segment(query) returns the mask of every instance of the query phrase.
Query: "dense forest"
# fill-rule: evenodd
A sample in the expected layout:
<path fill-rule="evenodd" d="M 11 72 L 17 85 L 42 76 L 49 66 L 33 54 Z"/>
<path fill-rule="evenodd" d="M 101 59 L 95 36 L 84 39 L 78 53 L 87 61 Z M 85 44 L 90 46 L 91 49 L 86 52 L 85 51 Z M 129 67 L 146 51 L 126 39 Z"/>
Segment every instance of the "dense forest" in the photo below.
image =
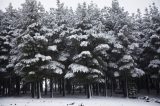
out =
<path fill-rule="evenodd" d="M 115 93 L 118 93 L 127 98 L 132 93 L 134 93 L 134 88 L 140 94 L 142 89 L 149 93 L 153 90 L 158 94 L 160 89 L 160 12 L 154 3 L 147 7 L 142 15 L 141 10 L 137 9 L 137 13 L 131 14 L 123 9 L 125 8 L 120 6 L 118 0 L 113 0 L 111 7 L 100 8 L 92 2 L 88 4 L 86 3 L 78 4 L 76 11 L 66 6 L 58 0 L 57 1 L 57 8 L 51 8 L 50 11 L 46 11 L 41 3 L 34 0 L 26 0 L 19 9 L 14 9 L 11 3 L 10 3 L 5 12 L 0 10 L 0 96 L 30 95 L 34 98 L 35 97 L 40 98 L 45 95 L 49 95 L 53 98 L 55 93 L 61 94 L 63 96 L 73 94 L 84 94 L 90 99 L 92 95 L 107 96 L 111 96 Z"/>

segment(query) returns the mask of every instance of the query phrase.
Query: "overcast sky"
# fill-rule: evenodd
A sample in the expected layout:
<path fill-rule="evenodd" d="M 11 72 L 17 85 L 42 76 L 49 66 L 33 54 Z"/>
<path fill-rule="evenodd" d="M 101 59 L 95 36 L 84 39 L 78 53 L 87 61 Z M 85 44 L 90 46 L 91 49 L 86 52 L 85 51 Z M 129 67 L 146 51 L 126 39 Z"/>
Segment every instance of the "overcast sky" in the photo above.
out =
<path fill-rule="evenodd" d="M 147 7 L 154 2 L 156 3 L 156 4 L 159 8 L 160 10 L 160 0 L 119 0 L 120 4 L 120 5 L 124 7 L 126 11 L 129 11 L 131 13 L 136 12 L 137 8 L 140 8 L 142 12 L 144 11 L 145 7 Z M 74 10 L 77 6 L 77 3 L 83 3 L 84 1 L 88 3 L 90 3 L 92 1 L 98 5 L 98 7 L 103 8 L 101 7 L 107 6 L 111 6 L 111 4 L 112 0 L 59 0 L 62 2 L 67 6 L 69 7 L 73 7 Z M 25 0 L 0 0 L 0 9 L 2 9 L 4 11 L 6 7 L 7 7 L 10 2 L 13 4 L 14 8 L 18 8 L 21 7 L 21 4 L 24 3 Z M 40 1 L 43 5 L 46 10 L 48 10 L 52 7 L 56 7 L 56 0 L 38 0 L 36 1 Z"/>

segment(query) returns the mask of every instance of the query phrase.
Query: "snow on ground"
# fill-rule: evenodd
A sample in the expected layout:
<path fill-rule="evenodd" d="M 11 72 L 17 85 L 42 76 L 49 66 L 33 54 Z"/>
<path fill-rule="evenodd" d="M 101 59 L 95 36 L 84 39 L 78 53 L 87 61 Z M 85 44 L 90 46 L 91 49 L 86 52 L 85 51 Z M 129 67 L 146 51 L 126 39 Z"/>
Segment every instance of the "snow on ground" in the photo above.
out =
<path fill-rule="evenodd" d="M 76 97 L 65 97 L 51 98 L 33 99 L 32 99 L 28 97 L 27 98 L 23 97 L 6 97 L 0 98 L 0 106 L 160 106 L 160 104 L 153 102 L 146 102 L 140 99 L 130 99 L 126 98 L 110 97 L 104 98 L 106 97 L 93 97 L 90 99 L 85 98 L 87 97 L 83 97 L 77 96 L 79 97 L 74 96 Z"/>

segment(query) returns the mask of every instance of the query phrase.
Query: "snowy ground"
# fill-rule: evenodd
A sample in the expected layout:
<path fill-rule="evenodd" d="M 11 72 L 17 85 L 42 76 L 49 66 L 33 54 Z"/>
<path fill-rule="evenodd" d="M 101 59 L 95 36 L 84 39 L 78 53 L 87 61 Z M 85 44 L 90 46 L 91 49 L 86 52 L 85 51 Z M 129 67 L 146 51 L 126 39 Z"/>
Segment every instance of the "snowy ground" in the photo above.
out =
<path fill-rule="evenodd" d="M 126 98 L 110 97 L 104 98 L 106 97 L 92 97 L 91 99 L 87 99 L 84 97 L 65 97 L 51 98 L 33 99 L 32 99 L 28 97 L 27 98 L 23 97 L 2 97 L 4 98 L 0 98 L 0 106 L 160 106 L 160 104 L 159 103 L 151 102 L 147 102 L 143 100 L 139 99 L 130 99 Z"/>

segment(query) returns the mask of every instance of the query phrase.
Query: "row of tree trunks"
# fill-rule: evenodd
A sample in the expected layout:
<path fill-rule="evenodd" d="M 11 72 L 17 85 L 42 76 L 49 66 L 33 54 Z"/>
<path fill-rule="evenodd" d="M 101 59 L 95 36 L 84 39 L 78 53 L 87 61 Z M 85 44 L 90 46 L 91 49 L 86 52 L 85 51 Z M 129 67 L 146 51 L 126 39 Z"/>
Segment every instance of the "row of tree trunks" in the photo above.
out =
<path fill-rule="evenodd" d="M 16 77 L 17 78 L 13 78 L 9 77 L 9 78 L 0 79 L 0 95 L 5 96 L 19 95 L 20 93 L 20 78 Z"/>
<path fill-rule="evenodd" d="M 57 89 L 57 86 L 55 85 L 58 85 L 58 90 L 61 95 L 62 93 L 62 96 L 66 96 L 66 91 L 68 91 L 70 95 L 71 91 L 73 95 L 74 93 L 75 95 L 75 85 L 70 82 L 72 81 L 68 81 L 65 79 L 64 78 L 57 81 L 57 79 L 54 79 L 54 81 L 52 77 L 49 81 L 46 77 L 44 80 L 44 81 L 38 81 L 30 83 L 32 84 L 27 84 L 27 85 L 23 87 L 25 88 L 24 91 L 26 93 L 28 89 L 26 88 L 30 88 L 31 85 L 31 90 L 29 89 L 31 92 L 32 98 L 36 98 L 34 97 L 37 96 L 37 98 L 41 98 L 41 93 L 45 92 L 44 93 L 46 96 L 48 91 L 48 87 L 50 88 L 50 93 L 49 93 L 51 98 L 53 98 L 53 92 L 57 92 L 53 89 Z M 113 78 L 108 78 L 105 79 L 105 83 L 97 83 L 89 84 L 83 88 L 81 88 L 79 89 L 79 93 L 85 93 L 87 96 L 87 98 L 91 98 L 91 96 L 95 94 L 98 95 L 102 95 L 107 96 L 108 83 L 109 84 L 111 85 L 109 86 L 111 90 L 110 93 L 112 94 L 109 96 L 112 96 L 115 88 L 116 88 L 115 84 L 119 83 L 120 89 L 123 89 L 124 96 L 127 97 L 128 97 L 128 81 L 129 83 L 127 76 L 122 80 L 118 79 L 120 81 L 116 82 L 117 80 Z M 0 80 L 0 87 L 1 85 L 0 91 L 0 95 L 4 96 L 19 95 L 20 93 L 20 86 L 21 80 L 20 82 L 20 77 L 16 77 L 14 80 L 16 81 L 13 83 L 11 78 L 7 79 L 8 80 L 4 79 Z M 155 79 L 151 82 L 156 81 L 153 83 L 156 90 L 157 94 L 159 94 L 160 83 L 159 79 Z M 139 79 L 135 79 L 131 82 L 133 82 L 137 83 L 138 89 L 142 88 L 144 87 L 140 84 Z M 150 91 L 150 87 L 149 85 L 150 83 L 149 76 L 145 76 L 147 82 L 148 80 L 149 84 L 147 85 L 146 83 L 147 89 L 147 91 Z M 45 86 L 44 91 L 43 88 L 43 82 L 44 82 Z M 48 80 L 50 85 L 48 86 Z M 13 94 L 12 94 L 13 92 L 17 92 Z M 122 83 L 122 87 L 121 85 L 120 83 Z M 67 85 L 68 83 L 69 85 L 69 86 Z M 14 85 L 14 90 L 13 88 Z M 77 89 L 76 92 L 77 94 Z M 144 88 L 146 88 L 145 86 Z"/>
<path fill-rule="evenodd" d="M 50 78 L 50 97 L 53 98 L 53 78 Z"/>

